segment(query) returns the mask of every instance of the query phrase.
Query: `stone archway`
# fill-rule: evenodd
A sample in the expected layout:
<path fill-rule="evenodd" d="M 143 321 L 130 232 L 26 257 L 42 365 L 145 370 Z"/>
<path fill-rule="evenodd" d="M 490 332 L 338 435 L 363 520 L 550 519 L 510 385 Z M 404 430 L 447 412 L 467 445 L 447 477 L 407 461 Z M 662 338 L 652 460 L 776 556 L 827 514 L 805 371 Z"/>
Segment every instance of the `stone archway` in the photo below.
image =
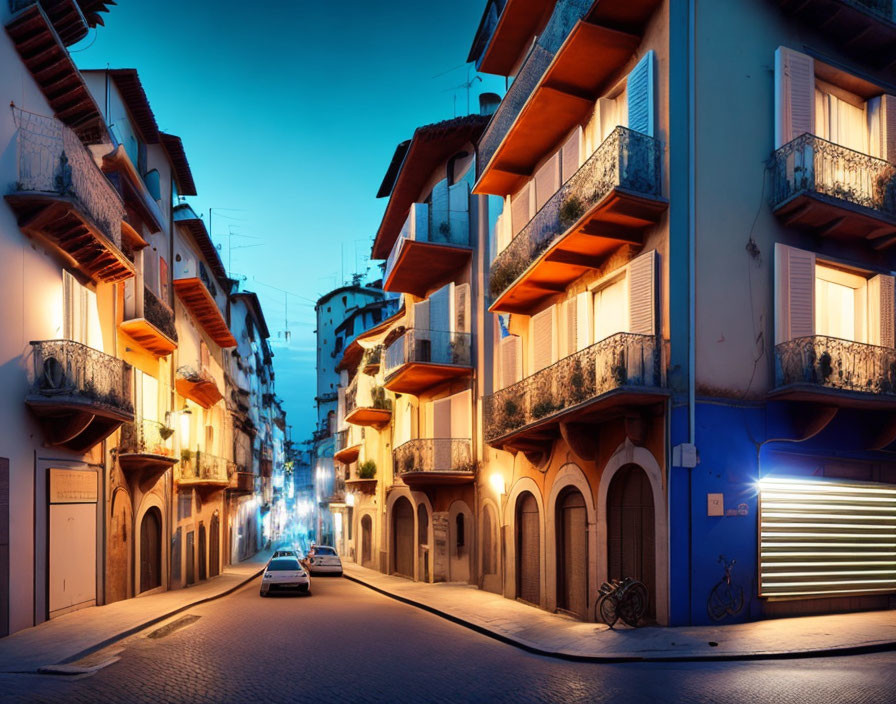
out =
<path fill-rule="evenodd" d="M 144 513 L 140 526 L 140 585 L 139 592 L 143 592 L 160 587 L 162 583 L 162 520 L 161 513 L 157 507 L 153 506 Z"/>
<path fill-rule="evenodd" d="M 656 587 L 655 582 L 655 524 L 652 491 L 646 474 L 640 466 L 631 464 L 623 467 L 612 477 L 607 496 L 607 562 L 608 576 L 611 580 L 631 577 L 644 583 L 650 596 L 647 617 L 655 616 Z"/>
<path fill-rule="evenodd" d="M 526 493 L 532 494 L 538 507 L 539 525 L 538 541 L 539 545 L 539 558 L 540 584 L 544 585 L 546 580 L 545 563 L 543 552 L 545 541 L 545 530 L 544 521 L 540 519 L 546 514 L 541 490 L 536 482 L 530 477 L 521 477 L 513 485 L 504 506 L 504 525 L 506 525 L 504 563 L 505 576 L 504 585 L 504 596 L 513 599 L 520 598 L 518 573 L 519 569 L 519 543 L 518 538 L 520 529 L 517 509 L 520 497 Z M 546 590 L 541 589 L 541 601 L 537 605 L 542 607 Z"/>
<path fill-rule="evenodd" d="M 515 529 L 516 597 L 534 605 L 540 605 L 542 599 L 541 558 L 541 518 L 538 503 L 531 492 L 526 491 L 521 493 L 516 502 L 515 511 Z"/>
<path fill-rule="evenodd" d="M 414 536 L 415 522 L 413 504 L 405 497 L 399 497 L 392 506 L 391 515 L 391 523 L 392 573 L 409 578 L 414 579 L 414 547 L 415 543 Z"/>

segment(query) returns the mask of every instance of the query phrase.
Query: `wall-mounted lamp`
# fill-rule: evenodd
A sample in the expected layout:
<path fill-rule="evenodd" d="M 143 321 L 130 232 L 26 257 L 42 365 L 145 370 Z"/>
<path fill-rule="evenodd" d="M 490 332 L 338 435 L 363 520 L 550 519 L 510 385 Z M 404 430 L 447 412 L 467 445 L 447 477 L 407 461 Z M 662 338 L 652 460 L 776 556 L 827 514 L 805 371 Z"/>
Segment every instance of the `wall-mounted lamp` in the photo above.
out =
<path fill-rule="evenodd" d="M 500 473 L 494 473 L 489 477 L 489 481 L 492 488 L 499 497 L 504 495 L 505 491 L 505 484 L 503 475 Z"/>

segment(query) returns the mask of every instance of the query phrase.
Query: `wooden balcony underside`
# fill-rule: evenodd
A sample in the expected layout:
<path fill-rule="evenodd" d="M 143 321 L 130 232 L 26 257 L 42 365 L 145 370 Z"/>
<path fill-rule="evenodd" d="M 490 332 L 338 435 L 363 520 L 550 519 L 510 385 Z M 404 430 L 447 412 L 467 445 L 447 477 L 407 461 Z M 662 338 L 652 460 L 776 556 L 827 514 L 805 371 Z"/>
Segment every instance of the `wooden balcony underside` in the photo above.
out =
<path fill-rule="evenodd" d="M 334 459 L 345 464 L 350 464 L 356 461 L 360 453 L 361 444 L 358 443 L 342 449 L 334 453 Z"/>
<path fill-rule="evenodd" d="M 833 388 L 807 382 L 791 384 L 774 389 L 767 394 L 769 399 L 812 403 L 840 408 L 869 409 L 896 409 L 896 394 L 864 392 Z"/>
<path fill-rule="evenodd" d="M 143 317 L 123 321 L 119 326 L 120 330 L 131 338 L 141 347 L 152 354 L 157 358 L 169 355 L 177 348 L 177 344 L 151 323 Z"/>
<path fill-rule="evenodd" d="M 405 472 L 400 475 L 405 484 L 412 487 L 430 485 L 459 485 L 472 483 L 475 478 L 475 474 L 469 471 L 453 472 L 447 471 L 433 471 Z"/>
<path fill-rule="evenodd" d="M 803 192 L 783 202 L 775 208 L 775 213 L 786 225 L 802 228 L 820 236 L 843 239 L 858 239 L 867 240 L 876 249 L 884 249 L 896 244 L 896 220 L 886 213 L 816 192 Z"/>
<path fill-rule="evenodd" d="M 385 389 L 398 393 L 405 393 L 417 395 L 439 384 L 455 379 L 472 376 L 472 368 L 467 366 L 448 365 L 417 362 L 411 362 L 403 365 L 391 373 L 384 383 Z"/>
<path fill-rule="evenodd" d="M 560 238 L 543 252 L 518 279 L 505 289 L 489 310 L 493 312 L 529 313 L 534 307 L 551 297 L 563 292 L 567 286 L 589 270 L 599 268 L 610 254 L 623 244 L 642 245 L 642 229 L 656 222 L 668 207 L 668 202 L 661 198 L 645 197 L 616 187 L 584 215 Z"/>
<path fill-rule="evenodd" d="M 251 472 L 235 472 L 228 487 L 228 491 L 234 494 L 250 494 L 254 492 L 254 485 L 255 475 Z"/>
<path fill-rule="evenodd" d="M 95 282 L 114 283 L 125 280 L 135 275 L 135 267 L 114 243 L 107 238 L 78 202 L 72 198 L 55 194 L 14 193 L 4 197 L 17 215 L 19 227 L 24 234 L 44 241 L 72 267 Z"/>
<path fill-rule="evenodd" d="M 385 291 L 412 294 L 418 297 L 422 297 L 465 265 L 470 258 L 472 250 L 467 247 L 409 240 L 404 240 L 401 246 L 401 251 L 383 287 Z"/>
<path fill-rule="evenodd" d="M 178 394 L 185 398 L 192 400 L 204 408 L 208 409 L 223 398 L 222 394 L 214 380 L 203 378 L 196 380 L 180 377 L 176 377 L 175 386 Z"/>
<path fill-rule="evenodd" d="M 392 411 L 388 409 L 357 407 L 345 416 L 345 421 L 353 425 L 380 428 L 384 427 L 389 424 L 392 416 Z"/>
<path fill-rule="evenodd" d="M 119 452 L 118 457 L 119 463 L 123 471 L 145 491 L 152 487 L 163 474 L 177 463 L 177 459 L 169 455 L 164 455 L 147 452 Z"/>
<path fill-rule="evenodd" d="M 133 413 L 113 408 L 83 397 L 59 396 L 55 397 L 35 394 L 26 397 L 26 403 L 42 428 L 48 447 L 63 447 L 78 452 L 86 452 L 117 430 L 123 423 L 133 421 L 134 417 Z"/>
<path fill-rule="evenodd" d="M 371 479 L 353 479 L 345 480 L 346 487 L 352 490 L 356 490 L 366 494 L 371 494 L 375 493 L 377 481 L 376 477 Z"/>
<path fill-rule="evenodd" d="M 174 279 L 174 287 L 176 293 L 185 306 L 213 340 L 222 347 L 233 347 L 237 344 L 215 300 L 199 277 Z"/>

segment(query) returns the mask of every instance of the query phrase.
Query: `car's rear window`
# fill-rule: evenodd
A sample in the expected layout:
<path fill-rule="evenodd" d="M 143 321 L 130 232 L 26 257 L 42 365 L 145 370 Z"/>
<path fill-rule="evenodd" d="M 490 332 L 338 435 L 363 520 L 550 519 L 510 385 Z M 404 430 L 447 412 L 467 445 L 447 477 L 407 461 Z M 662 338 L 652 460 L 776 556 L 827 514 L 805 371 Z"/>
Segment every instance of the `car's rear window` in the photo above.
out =
<path fill-rule="evenodd" d="M 336 555 L 336 551 L 332 548 L 326 547 L 319 547 L 315 549 L 315 554 L 320 555 L 328 555 L 332 556 Z"/>
<path fill-rule="evenodd" d="M 293 558 L 278 558 L 271 561 L 268 567 L 268 571 L 283 571 L 298 570 L 299 568 L 299 562 Z"/>
<path fill-rule="evenodd" d="M 274 553 L 273 557 L 292 557 L 295 555 L 294 551 L 288 550 L 279 550 Z"/>

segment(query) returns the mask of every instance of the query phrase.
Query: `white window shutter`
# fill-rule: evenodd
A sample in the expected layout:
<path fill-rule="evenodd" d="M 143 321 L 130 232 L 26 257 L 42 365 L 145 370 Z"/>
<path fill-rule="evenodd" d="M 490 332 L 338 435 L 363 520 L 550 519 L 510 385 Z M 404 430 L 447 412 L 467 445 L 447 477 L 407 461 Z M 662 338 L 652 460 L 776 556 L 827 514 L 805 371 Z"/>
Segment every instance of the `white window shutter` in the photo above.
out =
<path fill-rule="evenodd" d="M 869 344 L 887 347 L 896 347 L 896 320 L 894 320 L 894 297 L 896 293 L 894 285 L 894 277 L 887 275 L 877 275 L 868 280 L 867 286 L 869 302 Z"/>
<path fill-rule="evenodd" d="M 562 175 L 561 182 L 564 183 L 575 174 L 580 167 L 582 154 L 583 132 L 582 127 L 577 125 L 570 136 L 568 137 L 561 150 L 561 163 Z"/>
<path fill-rule="evenodd" d="M 418 303 L 414 304 L 414 328 L 418 330 L 431 330 L 430 319 L 430 300 L 425 300 Z"/>
<path fill-rule="evenodd" d="M 511 213 L 512 221 L 511 225 L 513 236 L 516 236 L 520 231 L 530 220 L 530 214 L 529 193 L 530 187 L 528 182 L 519 192 L 512 197 L 511 202 Z"/>
<path fill-rule="evenodd" d="M 657 326 L 656 315 L 656 260 L 657 256 L 656 251 L 652 250 L 633 259 L 628 265 L 629 317 L 629 332 L 637 334 L 650 335 L 655 335 Z"/>
<path fill-rule="evenodd" d="M 451 397 L 447 398 L 434 400 L 432 405 L 433 419 L 433 438 L 451 438 Z"/>
<path fill-rule="evenodd" d="M 506 210 L 497 216 L 495 227 L 495 250 L 497 254 L 503 251 L 509 243 L 510 239 L 507 235 L 506 221 L 509 217 L 509 211 Z"/>
<path fill-rule="evenodd" d="M 501 359 L 501 388 L 505 388 L 521 380 L 522 378 L 522 347 L 521 338 L 515 334 L 501 339 L 500 343 Z"/>
<path fill-rule="evenodd" d="M 467 390 L 453 395 L 449 397 L 451 409 L 451 420 L 450 437 L 458 439 L 466 439 L 472 437 L 471 413 L 472 395 L 471 391 Z"/>
<path fill-rule="evenodd" d="M 442 332 L 450 332 L 452 329 L 453 314 L 452 316 L 453 303 L 454 283 L 449 283 L 431 294 L 429 298 L 430 329 Z"/>
<path fill-rule="evenodd" d="M 536 196 L 535 208 L 536 212 L 541 209 L 544 205 L 557 191 L 560 185 L 560 151 L 550 157 L 542 166 L 537 169 L 534 175 Z"/>
<path fill-rule="evenodd" d="M 577 351 L 588 347 L 591 343 L 591 335 L 592 315 L 591 311 L 592 301 L 592 296 L 590 292 L 586 291 L 577 295 L 577 303 L 576 307 L 577 315 Z"/>
<path fill-rule="evenodd" d="M 471 329 L 470 312 L 470 283 L 465 283 L 454 286 L 454 332 L 469 333 Z"/>
<path fill-rule="evenodd" d="M 550 366 L 553 362 L 554 324 L 554 310 L 552 306 L 531 317 L 532 356 L 532 369 L 533 373 Z"/>
<path fill-rule="evenodd" d="M 578 329 L 577 298 L 570 298 L 564 302 L 565 348 L 563 351 L 563 356 L 568 356 L 574 354 L 578 349 L 577 333 Z"/>
<path fill-rule="evenodd" d="M 775 54 L 775 148 L 777 149 L 805 133 L 815 133 L 815 84 L 814 61 L 811 57 L 784 47 L 779 47 Z"/>
<path fill-rule="evenodd" d="M 815 253 L 775 243 L 775 274 L 776 278 L 775 299 L 775 343 L 778 344 L 796 338 L 814 335 L 815 329 Z"/>
<path fill-rule="evenodd" d="M 628 128 L 654 137 L 655 114 L 654 83 L 654 51 L 650 50 L 638 63 L 628 76 L 627 82 Z"/>

